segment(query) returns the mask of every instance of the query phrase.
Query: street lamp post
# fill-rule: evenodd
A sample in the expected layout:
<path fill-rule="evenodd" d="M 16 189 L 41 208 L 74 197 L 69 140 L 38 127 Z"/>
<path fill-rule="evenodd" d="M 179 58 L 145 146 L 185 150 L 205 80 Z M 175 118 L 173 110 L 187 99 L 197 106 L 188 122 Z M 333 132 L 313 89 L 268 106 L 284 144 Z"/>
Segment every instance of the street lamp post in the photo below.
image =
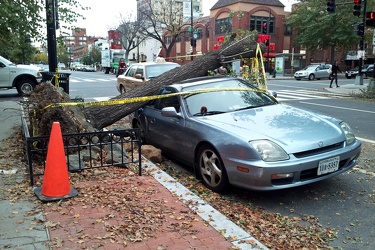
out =
<path fill-rule="evenodd" d="M 70 59 L 69 66 L 71 70 L 72 59 L 73 60 L 74 58 L 74 45 L 76 44 L 72 43 L 71 43 L 69 49 L 70 55 Z"/>
<path fill-rule="evenodd" d="M 191 9 L 191 60 L 193 60 L 194 49 L 193 42 L 193 38 L 194 40 L 193 36 L 194 32 L 193 34 L 194 30 L 193 25 L 194 25 L 193 20 L 193 0 L 191 0 L 191 7 L 190 5 Z"/>

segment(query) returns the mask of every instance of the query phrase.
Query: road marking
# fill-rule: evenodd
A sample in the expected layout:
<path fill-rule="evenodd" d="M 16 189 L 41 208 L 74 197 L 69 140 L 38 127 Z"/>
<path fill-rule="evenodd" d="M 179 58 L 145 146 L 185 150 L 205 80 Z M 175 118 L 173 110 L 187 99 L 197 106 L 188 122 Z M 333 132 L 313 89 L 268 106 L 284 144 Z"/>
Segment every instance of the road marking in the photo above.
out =
<path fill-rule="evenodd" d="M 116 81 L 116 79 L 102 78 L 98 78 L 94 79 L 84 78 L 70 77 L 69 80 L 71 82 L 77 83 L 82 82 L 103 82 Z"/>
<path fill-rule="evenodd" d="M 300 102 L 302 103 L 311 105 L 320 106 L 329 107 L 339 109 L 341 109 L 355 111 L 363 112 L 368 113 L 375 114 L 375 111 L 364 110 L 349 108 L 334 106 L 322 104 L 311 103 L 307 102 Z"/>
<path fill-rule="evenodd" d="M 356 137 L 358 140 L 370 143 L 375 144 L 375 141 L 373 140 L 371 140 L 359 137 Z"/>
<path fill-rule="evenodd" d="M 282 90 L 278 90 L 280 91 L 276 91 L 278 97 L 276 99 L 279 101 L 298 100 L 318 99 L 331 99 L 332 97 L 323 96 L 313 95 L 317 93 L 321 93 L 323 92 L 306 91 L 302 90 L 298 91 Z M 326 94 L 328 93 L 323 93 Z"/>

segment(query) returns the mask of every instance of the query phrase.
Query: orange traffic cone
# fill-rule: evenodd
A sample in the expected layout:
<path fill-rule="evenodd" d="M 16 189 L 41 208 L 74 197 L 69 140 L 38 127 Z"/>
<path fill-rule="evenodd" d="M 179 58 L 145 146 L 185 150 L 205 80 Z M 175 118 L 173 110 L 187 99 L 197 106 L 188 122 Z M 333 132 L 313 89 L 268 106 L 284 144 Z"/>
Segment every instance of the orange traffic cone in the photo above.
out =
<path fill-rule="evenodd" d="M 59 122 L 53 122 L 52 128 L 49 142 L 48 147 L 46 163 L 43 182 L 42 187 L 36 188 L 34 191 L 38 198 L 43 201 L 53 201 L 76 196 L 78 193 L 75 189 L 70 187 L 68 172 L 65 155 L 63 143 L 61 130 Z"/>

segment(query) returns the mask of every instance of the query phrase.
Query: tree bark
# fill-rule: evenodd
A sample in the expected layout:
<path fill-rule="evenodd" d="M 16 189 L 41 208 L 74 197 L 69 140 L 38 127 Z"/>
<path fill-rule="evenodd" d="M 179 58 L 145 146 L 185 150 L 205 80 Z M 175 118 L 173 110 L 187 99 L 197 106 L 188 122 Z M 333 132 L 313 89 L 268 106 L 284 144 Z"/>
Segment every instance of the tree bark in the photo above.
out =
<path fill-rule="evenodd" d="M 257 42 L 256 41 L 257 38 L 253 33 L 238 41 L 232 41 L 228 42 L 218 49 L 210 52 L 202 56 L 196 57 L 196 59 L 178 68 L 173 69 L 157 77 L 150 80 L 143 85 L 111 99 L 122 99 L 134 97 L 150 96 L 158 94 L 160 87 L 173 84 L 187 79 L 204 76 L 207 76 L 209 70 L 214 70 L 225 64 L 237 59 L 256 57 Z M 94 128 L 101 129 L 112 124 L 130 114 L 143 106 L 146 102 L 133 102 L 135 103 L 117 105 L 95 106 L 90 106 L 84 109 L 84 113 L 86 118 Z M 260 44 L 262 52 L 264 49 L 264 44 Z"/>

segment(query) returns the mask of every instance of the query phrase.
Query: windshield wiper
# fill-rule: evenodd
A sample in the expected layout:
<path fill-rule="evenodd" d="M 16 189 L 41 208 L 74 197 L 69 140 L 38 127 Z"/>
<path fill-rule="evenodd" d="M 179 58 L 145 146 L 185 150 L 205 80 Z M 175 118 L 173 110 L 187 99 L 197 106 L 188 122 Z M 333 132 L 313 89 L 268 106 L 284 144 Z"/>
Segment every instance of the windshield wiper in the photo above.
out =
<path fill-rule="evenodd" d="M 193 115 L 196 116 L 201 116 L 212 115 L 225 113 L 227 112 L 221 111 L 207 111 L 205 112 L 200 112 Z"/>
<path fill-rule="evenodd" d="M 248 109 L 252 109 L 261 107 L 266 106 L 273 105 L 276 103 L 266 103 L 268 104 L 264 104 L 253 106 L 249 106 L 237 109 L 234 111 L 239 111 Z"/>

